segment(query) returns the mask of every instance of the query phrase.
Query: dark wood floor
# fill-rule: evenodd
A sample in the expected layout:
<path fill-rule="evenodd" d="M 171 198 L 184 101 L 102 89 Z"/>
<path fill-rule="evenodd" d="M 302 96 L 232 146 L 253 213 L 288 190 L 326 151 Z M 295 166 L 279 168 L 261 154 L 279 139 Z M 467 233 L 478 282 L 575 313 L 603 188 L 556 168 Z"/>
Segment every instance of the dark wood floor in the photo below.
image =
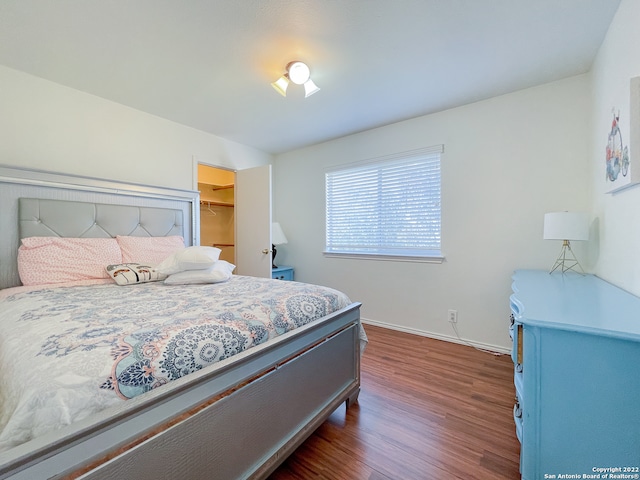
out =
<path fill-rule="evenodd" d="M 381 480 L 418 479 L 454 479 L 509 480 L 518 479 L 519 445 L 515 433 L 512 411 L 514 402 L 513 367 L 509 355 L 496 356 L 465 346 L 371 326 L 365 326 L 370 341 L 362 359 L 362 388 L 358 403 L 347 410 L 342 406 L 290 457 L 270 476 L 272 480 L 297 479 L 358 479 Z"/>

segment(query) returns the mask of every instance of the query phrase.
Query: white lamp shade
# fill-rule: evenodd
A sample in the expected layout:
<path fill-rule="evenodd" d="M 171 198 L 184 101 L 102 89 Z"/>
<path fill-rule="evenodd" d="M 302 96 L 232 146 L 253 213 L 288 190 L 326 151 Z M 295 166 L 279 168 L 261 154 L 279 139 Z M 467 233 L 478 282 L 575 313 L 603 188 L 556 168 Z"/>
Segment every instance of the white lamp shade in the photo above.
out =
<path fill-rule="evenodd" d="M 273 221 L 272 226 L 271 238 L 272 244 L 277 245 L 284 244 L 288 243 L 287 239 L 279 223 Z"/>
<path fill-rule="evenodd" d="M 296 61 L 290 63 L 287 67 L 289 78 L 292 82 L 296 84 L 301 85 L 308 81 L 310 77 L 310 70 L 308 66 L 302 62 Z"/>
<path fill-rule="evenodd" d="M 568 240 L 585 241 L 589 239 L 589 221 L 587 213 L 567 212 L 556 212 L 545 214 L 544 221 L 544 240 Z"/>
<path fill-rule="evenodd" d="M 279 92 L 281 95 L 286 97 L 286 94 L 287 88 L 289 84 L 289 81 L 284 75 L 277 80 L 271 84 L 275 90 Z"/>
<path fill-rule="evenodd" d="M 320 88 L 316 86 L 314 82 L 310 79 L 304 83 L 305 93 L 305 98 L 319 91 L 321 89 Z"/>

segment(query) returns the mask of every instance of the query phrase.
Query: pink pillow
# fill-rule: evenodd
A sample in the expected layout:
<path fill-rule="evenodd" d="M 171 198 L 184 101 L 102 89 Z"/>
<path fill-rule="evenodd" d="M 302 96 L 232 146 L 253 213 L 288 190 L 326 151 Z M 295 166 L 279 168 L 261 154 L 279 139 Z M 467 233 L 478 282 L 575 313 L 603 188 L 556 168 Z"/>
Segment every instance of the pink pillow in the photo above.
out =
<path fill-rule="evenodd" d="M 91 279 L 110 278 L 105 270 L 106 265 L 122 262 L 122 256 L 117 241 L 112 238 L 70 238 L 48 237 L 29 237 L 23 239 L 18 251 L 18 269 L 21 281 L 26 286 L 59 283 Z"/>
<path fill-rule="evenodd" d="M 185 248 L 183 236 L 151 237 L 117 236 L 116 239 L 122 252 L 122 262 L 111 262 L 114 263 L 138 263 L 155 266 L 177 251 Z"/>

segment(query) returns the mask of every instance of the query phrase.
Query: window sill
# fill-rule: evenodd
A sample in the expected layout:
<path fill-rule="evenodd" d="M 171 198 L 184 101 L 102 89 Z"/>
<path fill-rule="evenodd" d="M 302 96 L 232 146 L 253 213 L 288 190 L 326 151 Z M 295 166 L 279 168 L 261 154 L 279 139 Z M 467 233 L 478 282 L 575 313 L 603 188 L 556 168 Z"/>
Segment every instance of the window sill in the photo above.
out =
<path fill-rule="evenodd" d="M 439 264 L 443 263 L 445 259 L 444 255 L 413 256 L 405 255 L 393 255 L 371 254 L 343 253 L 331 252 L 323 252 L 323 256 L 329 258 L 343 258 L 363 260 L 392 261 L 399 262 L 422 263 L 428 263 Z"/>

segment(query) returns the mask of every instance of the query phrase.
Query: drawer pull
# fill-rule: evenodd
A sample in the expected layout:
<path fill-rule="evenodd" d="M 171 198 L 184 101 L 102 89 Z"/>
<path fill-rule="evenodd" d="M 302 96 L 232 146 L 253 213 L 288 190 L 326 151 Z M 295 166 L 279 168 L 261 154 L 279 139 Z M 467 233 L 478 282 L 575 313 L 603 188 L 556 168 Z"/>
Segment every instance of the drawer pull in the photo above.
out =
<path fill-rule="evenodd" d="M 516 402 L 514 406 L 513 412 L 514 418 L 522 418 L 522 411 L 518 401 Z"/>

